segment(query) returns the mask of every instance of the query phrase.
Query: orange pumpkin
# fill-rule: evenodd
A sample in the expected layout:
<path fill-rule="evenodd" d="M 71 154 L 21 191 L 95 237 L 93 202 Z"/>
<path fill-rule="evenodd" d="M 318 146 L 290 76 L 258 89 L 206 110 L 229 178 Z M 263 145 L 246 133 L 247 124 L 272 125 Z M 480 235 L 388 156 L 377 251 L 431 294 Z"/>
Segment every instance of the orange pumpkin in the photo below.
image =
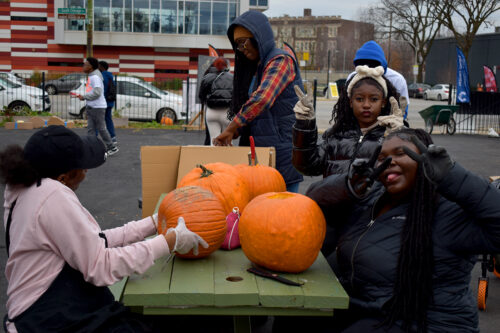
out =
<path fill-rule="evenodd" d="M 238 164 L 235 167 L 245 180 L 249 188 L 250 200 L 259 195 L 270 192 L 286 192 L 286 185 L 284 179 L 278 170 L 272 167 L 263 165 L 253 165 Z"/>
<path fill-rule="evenodd" d="M 161 124 L 164 125 L 173 125 L 173 121 L 172 118 L 166 117 L 168 116 L 163 116 L 161 119 Z"/>
<path fill-rule="evenodd" d="M 182 216 L 186 223 L 187 228 L 202 237 L 210 246 L 206 249 L 200 246 L 198 256 L 194 256 L 192 251 L 185 255 L 177 254 L 177 256 L 185 258 L 200 258 L 205 257 L 219 248 L 224 241 L 227 229 L 226 224 L 226 214 L 222 205 L 217 197 L 211 192 L 200 187 L 192 186 L 188 186 L 173 190 L 163 199 L 158 210 L 158 234 L 165 234 L 169 227 L 176 227 L 178 218 Z"/>
<path fill-rule="evenodd" d="M 225 163 L 218 162 L 198 166 L 183 177 L 178 184 L 178 188 L 189 185 L 202 187 L 211 191 L 218 197 L 225 209 L 226 215 L 232 212 L 234 207 L 238 207 L 242 212 L 250 199 L 248 187 L 244 179 L 233 166 Z"/>
<path fill-rule="evenodd" d="M 321 210 L 315 201 L 301 194 L 286 192 L 273 192 L 260 195 L 253 199 L 247 206 L 241 216 L 239 226 L 239 234 L 242 250 L 250 261 L 274 271 L 297 273 L 305 270 L 313 264 L 322 246 L 326 230 L 326 222 Z"/>

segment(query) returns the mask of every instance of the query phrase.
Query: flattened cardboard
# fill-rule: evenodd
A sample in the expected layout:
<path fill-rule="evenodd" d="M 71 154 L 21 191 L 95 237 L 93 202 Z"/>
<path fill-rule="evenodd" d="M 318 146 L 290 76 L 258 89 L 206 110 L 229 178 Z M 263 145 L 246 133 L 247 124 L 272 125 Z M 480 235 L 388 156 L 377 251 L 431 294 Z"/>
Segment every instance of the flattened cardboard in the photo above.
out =
<path fill-rule="evenodd" d="M 222 147 L 200 146 L 141 146 L 141 153 L 142 195 L 142 217 L 150 216 L 154 211 L 159 197 L 162 193 L 166 193 L 176 188 L 178 181 L 198 164 L 203 164 L 217 162 L 222 162 L 234 165 L 242 163 L 248 164 L 248 159 L 249 147 Z M 269 165 L 275 167 L 275 151 L 274 147 L 257 147 L 256 152 L 259 163 L 265 165 Z"/>

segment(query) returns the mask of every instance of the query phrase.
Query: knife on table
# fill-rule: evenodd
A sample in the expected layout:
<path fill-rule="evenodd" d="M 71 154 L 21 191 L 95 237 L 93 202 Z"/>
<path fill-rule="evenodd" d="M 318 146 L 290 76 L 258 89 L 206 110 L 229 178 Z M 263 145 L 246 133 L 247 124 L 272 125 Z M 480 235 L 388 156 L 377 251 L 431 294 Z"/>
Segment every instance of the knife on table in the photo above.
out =
<path fill-rule="evenodd" d="M 292 281 L 277 274 L 266 270 L 260 267 L 253 266 L 253 267 L 248 268 L 247 271 L 257 275 L 265 278 L 269 278 L 288 285 L 293 286 L 301 286 L 305 283 L 300 283 L 293 281 Z"/>

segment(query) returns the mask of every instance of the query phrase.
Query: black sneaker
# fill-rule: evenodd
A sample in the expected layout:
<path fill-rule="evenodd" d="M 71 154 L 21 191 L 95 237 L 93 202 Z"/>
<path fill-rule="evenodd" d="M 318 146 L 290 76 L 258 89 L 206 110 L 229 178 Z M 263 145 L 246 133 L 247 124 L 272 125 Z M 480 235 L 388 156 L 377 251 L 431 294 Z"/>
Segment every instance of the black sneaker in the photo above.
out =
<path fill-rule="evenodd" d="M 107 150 L 107 155 L 110 156 L 114 155 L 115 154 L 119 151 L 118 147 L 115 146 Z"/>
<path fill-rule="evenodd" d="M 111 138 L 112 142 L 116 145 L 118 143 L 116 137 L 112 137 L 114 138 Z"/>

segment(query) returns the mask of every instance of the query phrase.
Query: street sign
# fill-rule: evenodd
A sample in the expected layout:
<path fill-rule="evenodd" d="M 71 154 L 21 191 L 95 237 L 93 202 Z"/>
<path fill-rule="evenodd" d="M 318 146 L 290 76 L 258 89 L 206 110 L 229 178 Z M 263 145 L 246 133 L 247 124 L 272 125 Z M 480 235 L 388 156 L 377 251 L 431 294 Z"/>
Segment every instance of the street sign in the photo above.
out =
<path fill-rule="evenodd" d="M 418 75 L 418 73 L 419 65 L 414 65 L 413 68 L 413 75 Z"/>
<path fill-rule="evenodd" d="M 303 52 L 303 60 L 308 61 L 309 59 L 309 52 Z"/>
<path fill-rule="evenodd" d="M 87 9 L 78 7 L 79 8 L 58 8 L 58 18 L 61 19 L 85 19 L 86 17 L 86 10 Z"/>

